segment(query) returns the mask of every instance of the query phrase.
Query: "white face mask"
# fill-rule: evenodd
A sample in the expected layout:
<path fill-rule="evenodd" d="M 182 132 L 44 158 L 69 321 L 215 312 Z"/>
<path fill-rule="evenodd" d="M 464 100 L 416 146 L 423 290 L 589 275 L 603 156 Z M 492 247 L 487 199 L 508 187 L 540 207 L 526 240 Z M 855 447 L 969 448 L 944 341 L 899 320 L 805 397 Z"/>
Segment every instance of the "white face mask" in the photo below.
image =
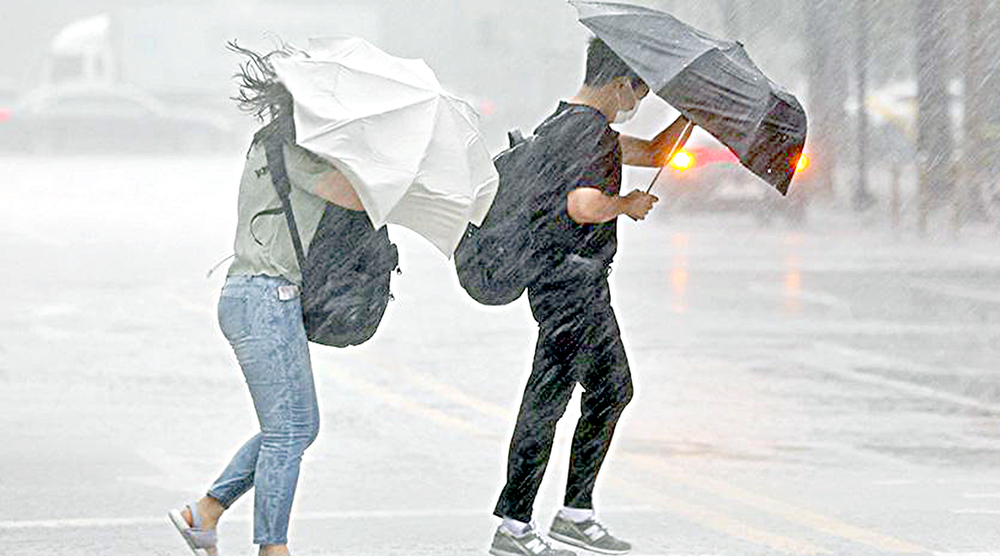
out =
<path fill-rule="evenodd" d="M 632 119 L 638 111 L 640 102 L 640 99 L 636 95 L 632 87 L 629 87 L 630 94 L 632 95 L 634 102 L 633 108 L 629 110 L 621 110 L 617 111 L 613 123 L 618 124 L 622 124 Z"/>

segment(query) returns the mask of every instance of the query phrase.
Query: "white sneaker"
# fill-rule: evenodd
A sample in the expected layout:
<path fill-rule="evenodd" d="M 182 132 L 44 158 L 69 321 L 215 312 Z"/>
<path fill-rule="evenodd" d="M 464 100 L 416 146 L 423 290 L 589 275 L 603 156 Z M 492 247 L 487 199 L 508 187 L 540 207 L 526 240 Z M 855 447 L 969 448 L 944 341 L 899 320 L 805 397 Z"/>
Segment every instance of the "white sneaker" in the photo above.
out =
<path fill-rule="evenodd" d="M 613 536 L 606 527 L 594 518 L 578 523 L 557 515 L 554 520 L 550 529 L 549 536 L 558 541 L 602 554 L 619 555 L 629 553 L 632 548 L 630 544 Z"/>
<path fill-rule="evenodd" d="M 567 550 L 555 549 L 538 533 L 532 525 L 525 533 L 519 536 L 510 532 L 502 526 L 496 530 L 489 553 L 495 556 L 577 556 L 574 552 Z"/>

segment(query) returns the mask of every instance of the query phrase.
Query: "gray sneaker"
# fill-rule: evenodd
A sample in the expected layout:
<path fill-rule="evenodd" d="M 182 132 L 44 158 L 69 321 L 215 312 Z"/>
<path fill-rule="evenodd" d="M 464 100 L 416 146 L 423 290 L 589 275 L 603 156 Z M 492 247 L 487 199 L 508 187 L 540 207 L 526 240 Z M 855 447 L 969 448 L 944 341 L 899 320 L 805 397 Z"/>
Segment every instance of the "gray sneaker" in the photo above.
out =
<path fill-rule="evenodd" d="M 567 550 L 554 549 L 543 537 L 538 534 L 534 527 L 531 528 L 521 536 L 516 536 L 501 526 L 495 533 L 489 553 L 495 556 L 577 556 L 574 552 Z"/>
<path fill-rule="evenodd" d="M 564 518 L 557 514 L 550 529 L 549 536 L 558 541 L 598 553 L 616 555 L 625 554 L 632 550 L 631 544 L 614 537 L 605 526 L 593 518 L 584 522 L 578 523 Z"/>

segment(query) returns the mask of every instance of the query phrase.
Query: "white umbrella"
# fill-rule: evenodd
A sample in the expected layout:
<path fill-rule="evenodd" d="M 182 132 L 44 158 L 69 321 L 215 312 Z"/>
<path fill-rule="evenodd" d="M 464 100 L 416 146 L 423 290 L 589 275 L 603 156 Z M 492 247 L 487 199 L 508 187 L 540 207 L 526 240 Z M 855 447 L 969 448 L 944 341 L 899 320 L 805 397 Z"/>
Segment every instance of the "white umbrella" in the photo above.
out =
<path fill-rule="evenodd" d="M 276 73 L 293 97 L 297 144 L 329 160 L 350 180 L 376 229 L 387 223 L 399 224 L 420 233 L 450 258 L 469 222 L 479 225 L 485 217 L 497 190 L 498 175 L 478 130 L 478 113 L 467 103 L 445 91 L 424 61 L 392 57 L 360 38 L 311 39 L 307 50 L 273 62 Z"/>

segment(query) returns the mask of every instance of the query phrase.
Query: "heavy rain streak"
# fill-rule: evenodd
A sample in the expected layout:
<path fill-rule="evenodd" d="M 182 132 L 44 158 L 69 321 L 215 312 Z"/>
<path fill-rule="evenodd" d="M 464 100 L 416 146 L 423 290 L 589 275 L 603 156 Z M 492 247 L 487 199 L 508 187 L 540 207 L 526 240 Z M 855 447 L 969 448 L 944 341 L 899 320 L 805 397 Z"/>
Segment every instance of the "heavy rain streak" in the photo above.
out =
<path fill-rule="evenodd" d="M 1000 0 L 617 0 L 204 0 L 7 0 L 0 16 L 0 500 L 0 555 L 434 555 L 558 556 L 889 555 L 1000 556 L 1000 5 Z"/>

